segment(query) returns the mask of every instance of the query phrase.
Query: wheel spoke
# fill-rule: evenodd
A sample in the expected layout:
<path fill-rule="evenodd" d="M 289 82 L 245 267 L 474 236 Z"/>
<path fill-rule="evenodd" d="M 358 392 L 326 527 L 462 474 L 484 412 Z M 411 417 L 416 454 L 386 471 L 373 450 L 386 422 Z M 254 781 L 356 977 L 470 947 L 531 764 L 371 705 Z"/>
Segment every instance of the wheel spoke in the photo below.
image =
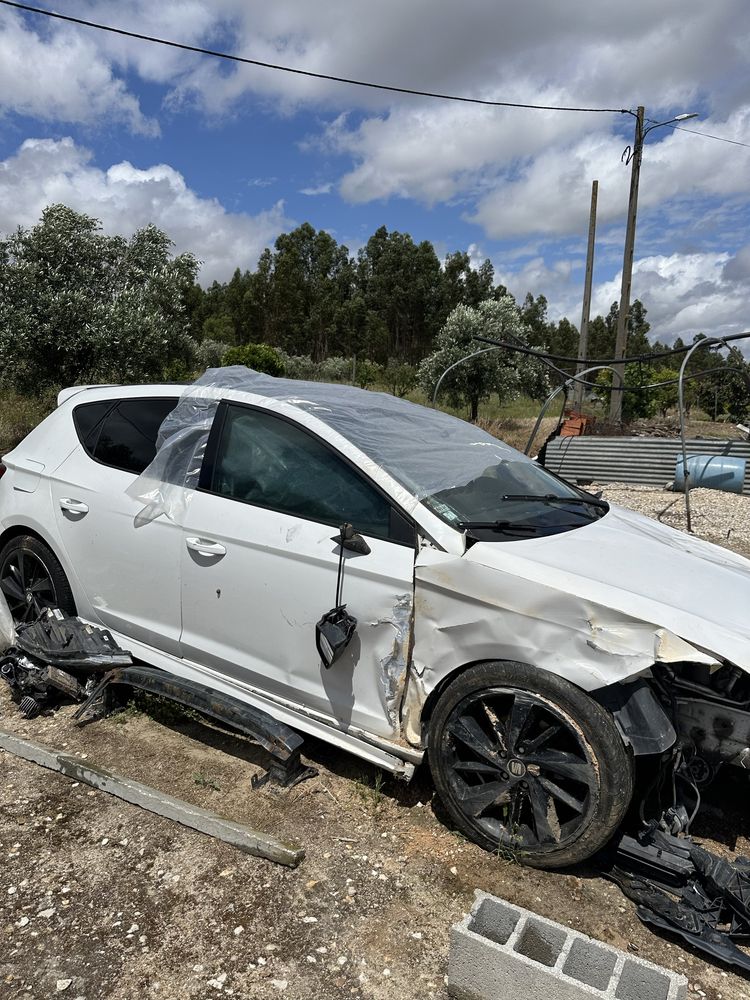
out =
<path fill-rule="evenodd" d="M 514 698 L 506 729 L 506 742 L 509 753 L 515 753 L 519 739 L 528 721 L 530 713 L 535 706 L 534 700 L 519 692 Z"/>
<path fill-rule="evenodd" d="M 485 774 L 497 775 L 499 771 L 499 765 L 477 761 L 472 761 L 460 762 L 453 763 L 453 769 L 458 771 Z"/>
<path fill-rule="evenodd" d="M 11 577 L 15 579 L 19 586 L 23 589 L 23 579 L 18 564 L 13 561 L 9 561 L 7 564 L 9 578 Z"/>
<path fill-rule="evenodd" d="M 560 836 L 560 826 L 552 796 L 536 781 L 530 781 L 527 788 L 538 841 L 542 844 L 559 842 Z"/>
<path fill-rule="evenodd" d="M 457 796 L 464 810 L 476 818 L 480 817 L 492 804 L 503 804 L 509 802 L 509 791 L 510 783 L 506 781 L 492 781 L 484 784 L 467 788 Z"/>
<path fill-rule="evenodd" d="M 496 738 L 501 752 L 507 754 L 507 749 L 506 740 L 502 724 L 495 710 L 488 704 L 486 700 L 482 699 L 479 704 L 480 704 L 482 711 Z"/>
<path fill-rule="evenodd" d="M 44 575 L 36 579 L 34 583 L 27 586 L 29 590 L 36 594 L 45 593 L 54 599 L 54 589 L 50 579 L 48 576 Z"/>
<path fill-rule="evenodd" d="M 25 592 L 13 578 L 9 575 L 2 580 L 2 590 L 5 595 L 10 595 L 15 599 L 21 602 L 25 602 Z"/>
<path fill-rule="evenodd" d="M 559 801 L 565 804 L 578 814 L 584 813 L 585 803 L 577 799 L 554 782 L 542 776 L 537 779 L 542 788 Z"/>
<path fill-rule="evenodd" d="M 596 780 L 592 767 L 587 761 L 583 760 L 568 752 L 547 750 L 526 758 L 527 762 L 538 764 L 542 771 L 551 772 L 557 776 L 569 778 L 586 785 L 590 788 L 596 787 Z"/>
<path fill-rule="evenodd" d="M 561 732 L 561 726 L 557 725 L 551 725 L 534 738 L 525 742 L 525 749 L 527 754 L 533 753 L 541 749 L 551 740 Z"/>
<path fill-rule="evenodd" d="M 23 551 L 19 549 L 17 557 L 18 560 L 17 571 L 18 580 L 22 588 L 25 590 L 26 586 L 26 559 Z"/>
<path fill-rule="evenodd" d="M 457 739 L 476 753 L 493 764 L 498 764 L 497 753 L 493 748 L 487 735 L 476 720 L 468 714 L 455 719 L 449 726 L 449 732 Z"/>

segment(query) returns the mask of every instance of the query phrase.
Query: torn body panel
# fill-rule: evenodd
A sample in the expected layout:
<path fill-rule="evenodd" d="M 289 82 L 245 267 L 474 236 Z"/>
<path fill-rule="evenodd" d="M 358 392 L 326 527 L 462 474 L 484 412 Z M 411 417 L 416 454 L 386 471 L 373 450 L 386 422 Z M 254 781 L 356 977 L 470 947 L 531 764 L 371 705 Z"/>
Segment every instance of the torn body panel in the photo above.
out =
<path fill-rule="evenodd" d="M 372 628 L 385 624 L 392 626 L 394 630 L 392 647 L 385 656 L 380 657 L 378 676 L 385 709 L 395 732 L 399 726 L 399 714 L 407 677 L 407 667 L 411 644 L 413 621 L 413 594 L 410 592 L 397 597 L 391 618 L 370 622 Z"/>
<path fill-rule="evenodd" d="M 424 677 L 427 692 L 446 674 L 462 664 L 492 659 L 525 662 L 563 677 L 587 691 L 635 677 L 657 662 L 693 661 L 703 663 L 718 663 L 715 659 L 689 645 L 668 630 L 533 579 L 486 566 L 471 558 L 471 550 L 461 559 L 426 549 L 417 560 L 415 601 L 416 613 L 414 658 L 425 664 Z"/>
<path fill-rule="evenodd" d="M 696 665 L 711 674 L 729 660 L 747 670 L 750 637 L 740 608 L 750 597 L 750 577 L 746 561 L 727 553 L 711 553 L 711 559 L 701 563 L 701 582 L 695 580 L 694 540 L 690 539 L 682 549 L 668 532 L 663 540 L 649 528 L 643 535 L 630 535 L 630 514 L 617 510 L 598 523 L 554 538 L 496 543 L 475 543 L 461 557 L 426 547 L 418 554 L 415 575 L 415 630 L 414 663 L 403 714 L 406 732 L 413 741 L 417 733 L 416 714 L 432 690 L 457 668 L 485 660 L 521 661 L 565 678 L 581 688 L 592 692 L 648 674 L 655 664 Z"/>

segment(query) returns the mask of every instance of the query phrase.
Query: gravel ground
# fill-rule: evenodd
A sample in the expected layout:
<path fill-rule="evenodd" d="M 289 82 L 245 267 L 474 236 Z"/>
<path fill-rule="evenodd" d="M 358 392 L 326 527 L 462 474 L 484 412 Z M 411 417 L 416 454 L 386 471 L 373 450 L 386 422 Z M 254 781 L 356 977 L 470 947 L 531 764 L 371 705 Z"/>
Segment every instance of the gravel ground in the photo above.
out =
<path fill-rule="evenodd" d="M 750 557 L 750 497 L 732 494 L 706 489 L 694 489 L 690 493 L 693 532 L 699 537 Z M 586 487 L 591 492 L 601 491 L 607 500 L 658 520 L 667 525 L 682 530 L 687 528 L 685 498 L 683 494 L 648 486 L 612 483 Z"/>

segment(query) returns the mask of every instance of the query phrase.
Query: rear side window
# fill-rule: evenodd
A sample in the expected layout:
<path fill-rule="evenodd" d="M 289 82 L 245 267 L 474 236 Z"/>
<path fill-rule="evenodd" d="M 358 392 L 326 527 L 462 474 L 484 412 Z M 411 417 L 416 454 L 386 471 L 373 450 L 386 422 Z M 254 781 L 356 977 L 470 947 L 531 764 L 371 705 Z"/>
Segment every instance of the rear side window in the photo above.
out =
<path fill-rule="evenodd" d="M 73 410 L 74 423 L 80 440 L 88 455 L 97 462 L 128 472 L 139 474 L 150 464 L 156 453 L 156 441 L 160 425 L 177 404 L 177 398 L 148 397 L 137 399 L 99 401 L 80 405 Z"/>

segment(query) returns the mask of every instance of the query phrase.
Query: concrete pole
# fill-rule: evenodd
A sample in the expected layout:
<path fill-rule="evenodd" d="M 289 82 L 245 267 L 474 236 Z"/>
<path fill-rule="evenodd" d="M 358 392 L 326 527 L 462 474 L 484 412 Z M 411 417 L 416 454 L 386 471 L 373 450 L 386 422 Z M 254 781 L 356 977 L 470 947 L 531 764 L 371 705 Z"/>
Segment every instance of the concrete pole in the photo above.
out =
<path fill-rule="evenodd" d="M 625 358 L 627 346 L 627 324 L 630 302 L 639 181 L 643 142 L 644 106 L 639 106 L 637 110 L 634 142 L 631 160 L 631 181 L 622 274 L 621 293 L 616 336 L 615 357 L 619 360 Z M 624 380 L 624 362 L 615 364 L 613 378 L 613 387 L 610 399 L 610 421 L 617 423 L 622 423 L 622 387 Z"/>
<path fill-rule="evenodd" d="M 576 374 L 580 375 L 584 367 L 584 360 L 587 356 L 588 346 L 588 328 L 590 309 L 593 268 L 598 190 L 598 180 L 593 180 L 592 185 L 588 240 L 587 257 L 582 314 L 579 337 L 578 357 L 580 359 L 576 369 Z M 576 409 L 580 412 L 583 404 L 584 385 L 579 382 L 576 386 L 574 401 Z"/>

